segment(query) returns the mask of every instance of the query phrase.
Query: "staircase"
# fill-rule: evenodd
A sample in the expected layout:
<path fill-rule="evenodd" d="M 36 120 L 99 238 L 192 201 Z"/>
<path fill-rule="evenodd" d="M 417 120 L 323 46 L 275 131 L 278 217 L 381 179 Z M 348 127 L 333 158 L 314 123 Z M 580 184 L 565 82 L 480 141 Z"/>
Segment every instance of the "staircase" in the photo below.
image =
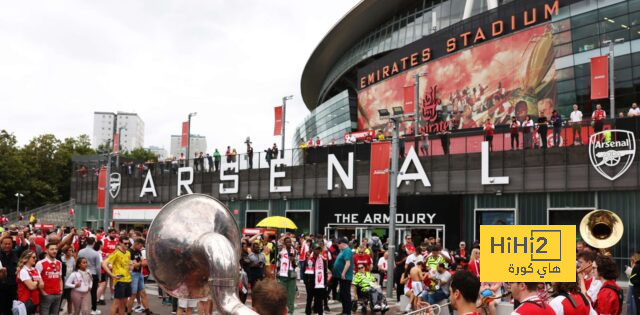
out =
<path fill-rule="evenodd" d="M 5 216 L 9 219 L 9 224 L 13 224 L 25 226 L 29 224 L 29 218 L 32 214 L 36 215 L 38 225 L 39 224 L 50 224 L 63 226 L 72 224 L 72 218 L 69 214 L 69 209 L 75 206 L 75 198 L 59 204 L 48 204 L 22 213 L 23 218 L 20 220 L 18 212 L 13 212 Z"/>

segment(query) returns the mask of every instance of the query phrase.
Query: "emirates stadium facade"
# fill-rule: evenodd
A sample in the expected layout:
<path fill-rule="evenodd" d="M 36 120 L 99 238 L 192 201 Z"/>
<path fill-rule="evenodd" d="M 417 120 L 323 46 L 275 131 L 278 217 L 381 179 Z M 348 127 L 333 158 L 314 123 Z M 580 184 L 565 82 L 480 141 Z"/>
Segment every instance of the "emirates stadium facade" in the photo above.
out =
<path fill-rule="evenodd" d="M 364 0 L 346 14 L 323 38 L 310 56 L 301 77 L 302 98 L 311 112 L 295 132 L 292 153 L 286 152 L 284 164 L 270 162 L 262 151 L 253 155 L 253 166 L 248 168 L 244 154 L 239 154 L 237 165 L 223 160 L 219 171 L 160 163 L 133 169 L 111 168 L 123 175 L 109 209 L 97 209 L 98 175 L 75 172 L 71 182 L 71 195 L 76 201 L 74 224 L 100 227 L 107 213 L 120 228 L 145 228 L 166 203 L 183 193 L 209 194 L 227 204 L 239 226 L 255 232 L 257 223 L 267 216 L 286 216 L 294 221 L 300 233 L 320 233 L 332 237 L 351 235 L 358 237 L 387 236 L 389 206 L 370 204 L 373 170 L 371 143 L 342 144 L 345 133 L 377 131 L 389 132 L 387 123 L 378 116 L 379 109 L 406 105 L 405 92 L 418 80 L 419 132 L 429 136 L 428 152 L 414 148 L 411 136 L 416 129 L 412 121 L 404 122 L 400 131 L 406 138 L 400 175 L 411 175 L 398 182 L 397 240 L 411 234 L 415 240 L 433 236 L 441 238 L 447 248 L 455 248 L 461 239 L 470 244 L 479 239 L 480 225 L 503 224 L 545 225 L 550 224 L 580 225 L 582 218 L 595 208 L 615 211 L 624 225 L 624 237 L 611 249 L 620 269 L 640 241 L 640 158 L 635 149 L 640 132 L 640 117 L 607 118 L 604 129 L 623 129 L 613 143 L 630 146 L 614 157 L 598 151 L 590 118 L 597 102 L 610 114 L 609 99 L 591 100 L 590 58 L 610 53 L 606 40 L 614 40 L 615 91 L 616 111 L 626 113 L 632 102 L 640 100 L 640 0 L 593 0 L 571 1 L 537 0 L 504 1 L 498 0 Z M 576 132 L 572 125 L 563 126 L 559 146 L 550 140 L 548 149 L 511 149 L 507 119 L 550 114 L 555 109 L 566 119 L 574 102 L 585 115 Z M 496 123 L 492 152 L 482 152 L 482 125 L 487 119 Z M 300 138 L 320 137 L 327 146 L 302 150 L 296 148 Z M 445 153 L 439 133 L 449 125 L 451 130 L 449 155 Z M 90 162 L 75 159 L 75 169 Z M 92 163 L 97 170 L 105 162 Z"/>
<path fill-rule="evenodd" d="M 444 121 L 453 119 L 461 129 L 478 127 L 489 117 L 498 125 L 514 114 L 538 116 L 540 110 L 549 116 L 554 108 L 567 117 L 575 102 L 587 117 L 596 107 L 590 96 L 590 58 L 610 53 L 607 41 L 614 40 L 616 114 L 627 111 L 632 103 L 640 100 L 640 1 L 603 0 L 560 1 L 542 0 L 513 1 L 505 0 L 402 0 L 398 1 L 364 0 L 348 12 L 322 39 L 309 58 L 302 75 L 301 90 L 304 101 L 311 113 L 296 130 L 293 140 L 296 145 L 300 138 L 320 137 L 325 143 L 342 141 L 345 132 L 380 128 L 384 123 L 377 118 L 377 110 L 383 107 L 389 108 L 403 103 L 403 86 L 414 85 L 414 76 L 420 73 L 419 87 L 422 116 L 421 131 L 437 132 Z M 465 111 L 464 94 L 479 97 L 481 92 L 488 97 Z M 496 111 L 491 110 L 496 100 L 488 98 L 501 91 L 503 107 Z M 609 113 L 609 99 L 596 100 Z M 430 103 L 436 105 L 434 111 L 427 108 Z"/>

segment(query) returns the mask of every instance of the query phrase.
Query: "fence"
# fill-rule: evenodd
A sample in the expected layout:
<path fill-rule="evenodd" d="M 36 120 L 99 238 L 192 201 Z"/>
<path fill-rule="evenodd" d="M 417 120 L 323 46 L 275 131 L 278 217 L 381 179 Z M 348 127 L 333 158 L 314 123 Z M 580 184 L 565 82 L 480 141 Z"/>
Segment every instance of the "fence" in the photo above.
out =
<path fill-rule="evenodd" d="M 73 217 L 69 215 L 69 209 L 75 206 L 75 198 L 59 204 L 49 204 L 38 208 L 23 212 L 14 212 L 10 213 L 6 216 L 11 224 L 25 225 L 29 225 L 29 219 L 32 214 L 36 216 L 38 223 L 60 225 L 65 225 L 72 223 Z M 20 215 L 22 215 L 22 220 L 20 220 Z"/>

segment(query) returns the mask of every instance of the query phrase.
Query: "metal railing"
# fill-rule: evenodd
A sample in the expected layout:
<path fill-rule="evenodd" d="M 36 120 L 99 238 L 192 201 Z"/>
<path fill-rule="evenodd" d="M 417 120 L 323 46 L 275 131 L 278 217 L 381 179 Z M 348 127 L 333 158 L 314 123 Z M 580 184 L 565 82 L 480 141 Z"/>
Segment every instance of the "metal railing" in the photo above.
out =
<path fill-rule="evenodd" d="M 38 223 L 60 225 L 64 225 L 72 222 L 72 217 L 68 215 L 69 208 L 75 207 L 75 198 L 59 204 L 50 204 L 24 212 L 13 212 L 6 215 L 9 220 L 10 224 L 25 225 L 29 225 L 29 219 L 32 214 L 36 215 Z M 22 215 L 22 219 L 20 219 L 20 215 Z"/>
<path fill-rule="evenodd" d="M 335 154 L 339 160 L 346 160 L 348 153 L 353 152 L 356 160 L 370 160 L 370 147 L 368 143 L 363 141 L 356 144 L 323 145 L 319 147 L 295 148 L 284 150 L 284 156 L 281 156 L 282 151 L 278 151 L 277 155 L 263 150 L 254 149 L 254 153 L 250 155 L 245 153 L 227 156 L 223 151 L 219 159 L 203 154 L 202 158 L 191 159 L 187 161 L 178 159 L 168 159 L 155 162 L 151 161 L 125 161 L 112 167 L 112 171 L 119 173 L 123 176 L 143 178 L 150 170 L 154 177 L 170 173 L 177 174 L 178 169 L 186 165 L 193 167 L 196 173 L 218 172 L 222 168 L 228 169 L 237 163 L 239 170 L 256 169 L 268 169 L 276 159 L 281 157 L 281 164 L 292 166 L 326 163 L 328 153 Z M 482 128 L 457 130 L 446 135 L 437 134 L 427 135 L 428 145 L 424 148 L 424 135 L 416 140 L 413 136 L 403 137 L 404 151 L 400 153 L 402 158 L 408 150 L 417 143 L 416 153 L 421 157 L 432 157 L 445 155 L 446 144 L 448 143 L 448 155 L 455 155 L 481 152 L 481 144 L 485 139 Z M 518 147 L 512 147 L 512 137 L 508 125 L 498 125 L 493 136 L 491 151 L 495 152 L 515 150 L 538 149 L 542 147 L 542 140 L 535 131 L 531 136 L 532 140 L 530 148 L 524 148 L 524 135 L 521 128 L 518 133 Z M 559 147 L 565 148 L 579 144 L 586 145 L 594 131 L 589 119 L 580 123 L 579 133 L 580 143 L 576 142 L 574 129 L 572 124 L 566 122 L 560 130 Z M 73 166 L 76 173 L 74 179 L 80 181 L 93 177 L 97 177 L 99 168 L 104 165 L 105 160 L 84 162 L 76 161 Z M 630 117 L 611 120 L 606 120 L 605 126 L 636 131 L 640 130 L 640 117 Z M 555 148 L 553 127 L 549 127 L 547 133 L 547 148 Z"/>

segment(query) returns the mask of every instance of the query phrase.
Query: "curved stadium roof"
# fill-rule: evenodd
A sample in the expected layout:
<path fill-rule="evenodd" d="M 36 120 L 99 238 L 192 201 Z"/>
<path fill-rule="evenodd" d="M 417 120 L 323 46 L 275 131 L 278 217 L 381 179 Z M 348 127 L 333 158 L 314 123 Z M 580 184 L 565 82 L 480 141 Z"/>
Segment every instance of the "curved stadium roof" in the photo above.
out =
<path fill-rule="evenodd" d="M 321 89 L 328 74 L 342 55 L 372 30 L 389 19 L 402 8 L 415 2 L 415 0 L 362 0 L 334 25 L 317 46 L 309 58 L 303 72 L 301 80 L 301 91 L 303 100 L 309 110 L 313 110 L 320 103 Z"/>

